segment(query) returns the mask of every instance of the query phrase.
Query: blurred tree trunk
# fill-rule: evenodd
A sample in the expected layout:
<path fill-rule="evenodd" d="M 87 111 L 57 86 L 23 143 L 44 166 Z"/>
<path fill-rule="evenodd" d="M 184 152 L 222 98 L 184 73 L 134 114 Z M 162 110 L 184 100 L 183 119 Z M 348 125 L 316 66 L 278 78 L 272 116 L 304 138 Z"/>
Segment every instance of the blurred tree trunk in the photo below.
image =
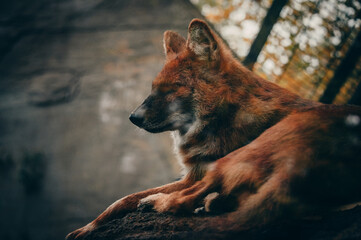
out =
<path fill-rule="evenodd" d="M 360 81 L 353 95 L 349 101 L 348 103 L 351 104 L 357 105 L 361 105 L 361 83 Z"/>
<path fill-rule="evenodd" d="M 348 77 L 352 71 L 355 67 L 358 60 L 361 54 L 361 31 L 359 31 L 355 39 L 344 57 L 336 70 L 335 70 L 333 78 L 330 81 L 326 89 L 320 99 L 320 102 L 327 103 L 332 103 L 338 93 L 340 89 L 346 81 Z"/>
<path fill-rule="evenodd" d="M 247 56 L 245 58 L 243 62 L 244 65 L 250 69 L 252 69 L 254 64 L 257 60 L 258 56 L 267 40 L 268 37 L 273 27 L 273 26 L 277 21 L 279 17 L 279 15 L 284 6 L 287 4 L 288 0 L 274 0 L 271 6 L 268 11 L 266 16 L 263 20 L 260 31 L 259 32 L 256 38 L 253 42 L 249 52 Z"/>

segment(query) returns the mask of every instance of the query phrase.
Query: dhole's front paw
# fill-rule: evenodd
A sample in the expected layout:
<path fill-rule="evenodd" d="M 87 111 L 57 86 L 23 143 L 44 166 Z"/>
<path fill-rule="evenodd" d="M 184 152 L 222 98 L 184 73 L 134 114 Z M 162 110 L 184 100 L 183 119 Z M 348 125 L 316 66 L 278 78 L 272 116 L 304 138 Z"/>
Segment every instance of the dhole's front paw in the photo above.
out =
<path fill-rule="evenodd" d="M 189 213 L 194 211 L 193 205 L 188 203 L 188 202 L 183 200 L 185 199 L 181 197 L 176 192 L 174 193 L 168 194 L 160 193 L 148 196 L 148 197 L 141 199 L 139 204 L 138 207 L 143 206 L 152 206 L 155 211 L 160 212 L 162 213 L 167 212 L 175 214 L 185 213 Z"/>
<path fill-rule="evenodd" d="M 150 195 L 140 200 L 139 205 L 138 203 L 138 208 L 143 208 L 147 209 L 151 208 L 158 212 L 165 212 L 167 211 L 165 205 L 166 199 L 168 194 L 161 193 L 157 193 L 157 194 Z"/>
<path fill-rule="evenodd" d="M 94 226 L 90 223 L 89 224 L 70 233 L 66 236 L 65 240 L 73 240 L 78 239 L 76 240 L 82 239 L 87 235 L 93 230 L 94 230 Z"/>

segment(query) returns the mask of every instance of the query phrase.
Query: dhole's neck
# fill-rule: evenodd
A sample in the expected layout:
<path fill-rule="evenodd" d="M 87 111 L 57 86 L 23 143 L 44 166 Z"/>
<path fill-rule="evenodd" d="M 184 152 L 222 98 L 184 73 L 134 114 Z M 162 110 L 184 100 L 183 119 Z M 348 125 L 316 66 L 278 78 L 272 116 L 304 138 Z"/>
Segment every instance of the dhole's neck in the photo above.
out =
<path fill-rule="evenodd" d="M 299 111 L 304 108 L 313 106 L 319 104 L 317 103 L 303 99 L 295 94 L 263 79 L 239 64 L 233 64 L 229 66 L 223 66 L 223 72 L 220 72 L 217 78 L 221 81 L 225 89 L 218 98 L 220 102 L 211 114 L 208 113 L 207 116 L 199 116 L 194 124 L 186 134 L 177 136 L 177 143 L 178 151 L 183 161 L 186 165 L 191 166 L 214 161 L 239 148 L 247 144 L 256 138 L 268 128 L 274 125 L 286 116 L 292 112 Z"/>

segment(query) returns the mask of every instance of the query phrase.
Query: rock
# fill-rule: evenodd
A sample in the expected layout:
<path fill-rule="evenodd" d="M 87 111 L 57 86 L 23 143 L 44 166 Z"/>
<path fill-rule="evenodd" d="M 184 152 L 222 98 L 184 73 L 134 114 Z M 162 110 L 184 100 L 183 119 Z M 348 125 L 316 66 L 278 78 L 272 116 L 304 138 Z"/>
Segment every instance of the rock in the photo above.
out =
<path fill-rule="evenodd" d="M 33 105 L 44 107 L 63 103 L 68 102 L 72 100 L 76 97 L 80 90 L 80 84 L 78 79 L 75 74 L 67 72 L 46 72 L 46 73 L 33 77 L 32 81 L 32 85 L 28 93 L 28 102 Z"/>
<path fill-rule="evenodd" d="M 120 219 L 116 219 L 98 228 L 90 234 L 86 236 L 85 240 L 95 240 L 106 239 L 110 240 L 141 239 L 145 240 L 156 239 L 195 239 L 199 240 L 204 239 L 299 239 L 312 239 L 317 240 L 328 239 L 361 239 L 361 205 L 350 210 L 334 212 L 326 214 L 318 218 L 312 218 L 297 220 L 286 220 L 270 223 L 270 224 L 246 230 L 228 231 L 220 227 L 216 229 L 210 226 L 222 225 L 218 216 L 202 215 L 204 216 L 177 216 L 152 212 L 144 212 L 139 210 L 128 214 Z"/>

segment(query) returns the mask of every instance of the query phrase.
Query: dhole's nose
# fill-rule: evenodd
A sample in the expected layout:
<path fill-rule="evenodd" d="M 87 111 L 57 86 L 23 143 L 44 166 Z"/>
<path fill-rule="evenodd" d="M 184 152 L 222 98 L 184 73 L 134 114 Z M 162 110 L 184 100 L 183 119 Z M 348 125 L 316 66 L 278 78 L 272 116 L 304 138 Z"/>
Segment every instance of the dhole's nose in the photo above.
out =
<path fill-rule="evenodd" d="M 134 112 L 129 116 L 129 120 L 134 124 L 137 126 L 141 126 L 144 121 L 144 116 L 141 114 L 137 114 L 137 112 Z"/>

